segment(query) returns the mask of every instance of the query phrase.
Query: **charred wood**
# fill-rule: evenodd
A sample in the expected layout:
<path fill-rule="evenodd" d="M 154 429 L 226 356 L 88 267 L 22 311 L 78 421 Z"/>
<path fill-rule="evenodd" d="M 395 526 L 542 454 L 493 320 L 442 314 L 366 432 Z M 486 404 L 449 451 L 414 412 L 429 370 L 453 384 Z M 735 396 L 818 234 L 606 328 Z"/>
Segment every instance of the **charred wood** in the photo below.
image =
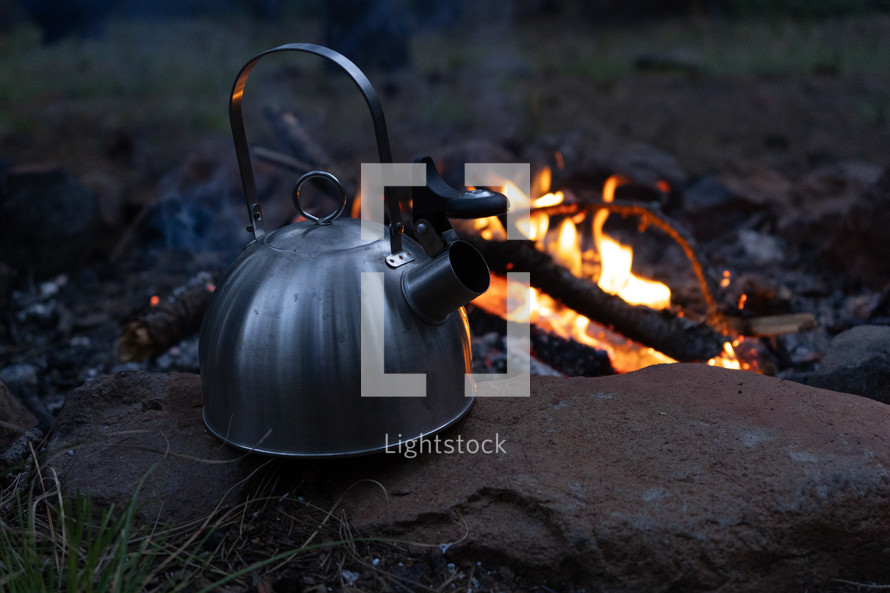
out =
<path fill-rule="evenodd" d="M 493 271 L 503 274 L 507 271 L 529 272 L 532 285 L 576 312 L 611 328 L 628 338 L 649 346 L 679 361 L 686 362 L 707 360 L 720 354 L 726 338 L 707 324 L 699 323 L 641 306 L 630 305 L 618 297 L 606 293 L 592 282 L 575 276 L 568 270 L 554 261 L 551 256 L 537 249 L 530 241 L 487 241 L 469 235 L 466 239 L 480 250 Z"/>
<path fill-rule="evenodd" d="M 788 314 L 742 318 L 727 317 L 727 325 L 737 333 L 748 336 L 769 337 L 785 334 L 795 333 L 804 329 L 810 329 L 818 326 L 815 317 L 809 313 L 794 313 Z"/>
<path fill-rule="evenodd" d="M 716 298 L 713 275 L 707 270 L 704 259 L 694 239 L 677 224 L 673 222 L 657 209 L 644 204 L 616 201 L 609 203 L 564 204 L 535 210 L 551 216 L 562 214 L 573 214 L 581 210 L 592 212 L 603 210 L 623 216 L 635 216 L 641 218 L 640 231 L 649 226 L 658 228 L 680 246 L 689 261 L 708 309 L 708 322 L 722 329 L 723 322 Z"/>
<path fill-rule="evenodd" d="M 566 339 L 532 325 L 530 329 L 531 355 L 536 359 L 562 374 L 569 376 L 583 376 L 592 377 L 616 374 L 607 353 L 573 340 Z M 506 321 L 501 318 L 478 307 L 470 306 L 468 310 L 469 321 L 474 334 L 478 335 L 494 332 L 504 336 L 506 329 Z M 505 369 L 493 369 L 501 373 Z M 478 356 L 474 353 L 474 359 Z"/>
<path fill-rule="evenodd" d="M 121 360 L 125 362 L 134 361 L 140 362 L 160 355 L 176 344 L 198 331 L 213 290 L 213 278 L 208 272 L 200 272 L 185 285 L 175 289 L 169 297 L 159 300 L 148 309 L 141 312 L 126 324 L 119 341 L 121 349 Z"/>

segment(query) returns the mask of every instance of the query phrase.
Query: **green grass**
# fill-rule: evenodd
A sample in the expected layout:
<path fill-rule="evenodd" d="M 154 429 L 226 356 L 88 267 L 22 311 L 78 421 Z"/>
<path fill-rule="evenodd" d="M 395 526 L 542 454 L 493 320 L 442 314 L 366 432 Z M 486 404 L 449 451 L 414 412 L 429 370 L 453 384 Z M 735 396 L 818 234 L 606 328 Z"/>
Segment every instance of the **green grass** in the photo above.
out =
<path fill-rule="evenodd" d="M 704 74 L 729 77 L 742 76 L 811 74 L 815 72 L 829 72 L 844 75 L 890 74 L 890 16 L 882 14 L 811 21 L 799 21 L 771 18 L 718 20 L 674 19 L 633 27 L 590 27 L 583 29 L 552 31 L 531 30 L 524 32 L 522 45 L 537 67 L 545 72 L 569 74 L 591 79 L 606 80 L 619 78 L 632 73 L 635 59 L 640 55 L 680 52 L 696 57 Z"/>
<path fill-rule="evenodd" d="M 68 119 L 112 112 L 126 124 L 175 130 L 179 133 L 227 130 L 225 101 L 235 74 L 248 58 L 268 47 L 308 36 L 305 23 L 292 23 L 289 30 L 282 26 L 253 27 L 249 21 L 204 19 L 177 21 L 113 21 L 107 25 L 103 36 L 95 39 L 66 38 L 56 45 L 45 46 L 40 43 L 38 31 L 32 27 L 21 27 L 9 34 L 0 36 L 0 132 L 29 133 L 51 132 Z"/>
<path fill-rule="evenodd" d="M 734 77 L 828 74 L 878 78 L 890 75 L 890 14 L 872 14 L 803 21 L 772 18 L 711 20 L 700 17 L 657 21 L 637 26 L 606 25 L 581 19 L 519 23 L 494 34 L 483 30 L 437 33 L 423 30 L 412 37 L 414 70 L 406 74 L 399 98 L 384 97 L 391 120 L 402 111 L 422 124 L 467 128 L 478 124 L 480 115 L 467 106 L 488 89 L 500 90 L 510 106 L 535 105 L 541 101 L 528 89 L 545 87 L 548 80 L 569 78 L 592 82 L 601 90 L 628 76 L 662 76 L 634 71 L 634 62 L 640 55 L 682 51 L 700 63 L 699 76 Z M 0 139 L 15 138 L 17 146 L 26 146 L 35 138 L 83 136 L 82 143 L 101 153 L 102 135 L 113 138 L 117 129 L 132 134 L 161 154 L 171 153 L 211 134 L 228 134 L 226 102 L 235 73 L 255 53 L 282 43 L 298 41 L 319 42 L 322 28 L 318 20 L 287 18 L 271 24 L 230 17 L 179 21 L 111 21 L 98 39 L 68 38 L 54 46 L 42 46 L 36 28 L 22 27 L 0 37 Z M 250 119 L 253 105 L 263 103 L 301 110 L 322 129 L 310 131 L 324 136 L 336 123 L 362 137 L 367 134 L 365 110 L 354 109 L 356 94 L 346 81 L 332 91 L 327 78 L 310 76 L 317 66 L 311 58 L 271 57 L 252 75 L 245 113 L 252 143 L 265 120 Z M 883 103 L 861 106 L 864 114 L 875 121 L 885 121 L 887 108 Z M 368 74 L 377 84 L 383 75 L 373 72 Z M 426 85 L 425 80 L 442 80 L 438 86 Z M 484 109 L 502 109 L 499 103 Z"/>
<path fill-rule="evenodd" d="M 137 510 L 135 499 L 124 509 L 107 508 L 97 512 L 89 498 L 78 496 L 73 499 L 63 499 L 55 488 L 37 495 L 33 488 L 16 483 L 5 494 L 3 502 L 3 516 L 0 520 L 0 590 L 12 593 L 89 593 L 93 592 L 132 593 L 147 590 L 155 576 L 154 569 L 165 533 L 151 534 L 134 527 L 134 517 Z M 175 591 L 174 587 L 160 590 Z"/>
<path fill-rule="evenodd" d="M 417 584 L 377 567 L 379 559 L 399 552 L 406 561 L 405 547 L 439 549 L 440 543 L 406 542 L 374 537 L 357 537 L 337 510 L 339 499 L 328 510 L 305 501 L 302 497 L 273 494 L 279 479 L 274 472 L 263 477 L 253 473 L 255 493 L 239 504 L 183 525 L 158 525 L 140 516 L 137 498 L 142 484 L 152 476 L 149 470 L 124 508 L 99 507 L 90 498 L 78 495 L 73 498 L 62 497 L 60 479 L 51 468 L 48 474 L 38 466 L 32 472 L 22 471 L 0 494 L 0 593 L 179 593 L 209 593 L 220 590 L 241 591 L 269 589 L 276 576 L 290 569 L 330 585 L 339 582 L 341 568 L 375 572 L 373 580 L 394 583 L 414 589 Z M 461 575 L 451 572 L 441 576 L 447 583 Z M 367 482 L 382 488 L 376 481 L 358 481 L 354 486 Z"/>

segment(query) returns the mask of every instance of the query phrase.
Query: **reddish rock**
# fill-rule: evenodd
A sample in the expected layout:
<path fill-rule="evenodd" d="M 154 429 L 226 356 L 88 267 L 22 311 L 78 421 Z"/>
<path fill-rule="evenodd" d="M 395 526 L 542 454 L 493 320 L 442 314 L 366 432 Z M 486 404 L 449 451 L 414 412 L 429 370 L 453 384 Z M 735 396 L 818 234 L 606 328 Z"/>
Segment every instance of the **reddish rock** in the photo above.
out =
<path fill-rule="evenodd" d="M 836 390 L 863 396 L 890 405 L 890 327 L 863 325 L 854 327 L 834 337 L 817 371 L 807 378 L 806 383 L 820 388 Z"/>
<path fill-rule="evenodd" d="M 505 454 L 422 455 L 410 460 L 397 455 L 351 478 L 375 479 L 388 492 L 371 483 L 354 485 L 345 498 L 346 515 L 362 533 L 428 543 L 452 544 L 449 554 L 485 559 L 548 577 L 553 585 L 572 584 L 599 591 L 802 591 L 838 578 L 866 581 L 890 576 L 890 407 L 860 397 L 821 390 L 755 374 L 688 364 L 659 366 L 621 376 L 594 378 L 533 378 L 531 398 L 479 400 L 466 420 L 442 438 L 503 438 Z"/>
<path fill-rule="evenodd" d="M 14 463 L 24 453 L 28 451 L 26 446 L 15 447 L 16 451 L 10 451 L 19 441 L 23 445 L 27 445 L 27 440 L 30 431 L 38 425 L 38 419 L 24 406 L 18 401 L 3 381 L 0 381 L 0 460 L 5 465 Z"/>
<path fill-rule="evenodd" d="M 64 493 L 70 496 L 78 492 L 91 496 L 96 505 L 124 507 L 139 489 L 138 500 L 143 505 L 142 514 L 146 518 L 178 523 L 204 518 L 220 503 L 225 507 L 238 501 L 245 486 L 241 482 L 253 467 L 254 459 L 244 459 L 244 454 L 223 445 L 204 429 L 201 413 L 202 400 L 200 376 L 191 374 L 160 374 L 141 371 L 128 371 L 87 383 L 69 395 L 61 412 L 48 449 L 45 465 L 53 466 L 60 477 Z"/>
<path fill-rule="evenodd" d="M 355 533 L 442 546 L 446 561 L 470 560 L 498 566 L 554 590 L 662 591 L 781 591 L 830 590 L 833 578 L 865 582 L 890 582 L 890 406 L 854 395 L 832 392 L 755 374 L 686 364 L 653 367 L 625 375 L 595 378 L 532 377 L 531 397 L 479 399 L 464 421 L 439 436 L 466 450 L 468 440 L 499 439 L 504 451 L 490 454 L 393 454 L 336 461 L 274 462 L 266 468 L 281 476 L 279 489 L 288 489 L 288 476 L 312 475 L 313 492 L 299 491 L 325 509 L 339 498 Z M 228 506 L 257 485 L 243 479 L 258 461 L 221 445 L 202 427 L 199 377 L 193 375 L 129 372 L 91 382 L 72 394 L 63 409 L 49 455 L 68 495 L 80 489 L 102 503 L 125 504 L 146 474 L 140 497 L 147 517 L 182 522 L 206 516 L 221 499 Z"/>

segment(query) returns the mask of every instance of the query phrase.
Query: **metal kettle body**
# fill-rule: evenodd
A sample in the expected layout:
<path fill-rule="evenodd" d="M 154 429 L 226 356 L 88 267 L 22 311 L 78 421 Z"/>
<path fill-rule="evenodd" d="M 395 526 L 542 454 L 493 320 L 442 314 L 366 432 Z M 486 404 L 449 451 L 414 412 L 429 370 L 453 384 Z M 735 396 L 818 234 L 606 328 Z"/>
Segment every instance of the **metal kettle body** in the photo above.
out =
<path fill-rule="evenodd" d="M 298 51 L 324 57 L 350 75 L 372 111 L 381 163 L 392 163 L 382 110 L 370 83 L 352 63 L 334 51 L 316 45 L 292 44 L 264 52 L 246 64 L 235 80 L 230 103 L 230 116 L 253 238 L 214 291 L 203 320 L 199 344 L 205 424 L 220 440 L 240 448 L 272 455 L 302 457 L 341 457 L 375 452 L 433 433 L 454 423 L 466 413 L 473 401 L 470 336 L 464 305 L 489 287 L 489 270 L 479 251 L 457 238 L 446 216 L 473 217 L 504 213 L 507 199 L 483 190 L 462 193 L 443 185 L 431 161 L 426 163 L 427 184 L 414 193 L 414 229 L 425 237 L 423 246 L 404 234 L 399 204 L 394 192 L 383 189 L 389 225 L 338 217 L 346 205 L 345 192 L 332 174 L 315 171 L 304 175 L 294 188 L 294 205 L 308 219 L 265 233 L 241 116 L 241 101 L 248 73 L 263 55 L 280 51 Z M 320 219 L 302 209 L 298 189 L 307 178 L 325 176 L 338 185 L 342 198 L 338 210 Z M 418 390 L 393 393 L 367 386 L 367 360 L 378 360 L 375 372 L 413 377 Z"/>
<path fill-rule="evenodd" d="M 423 321 L 406 304 L 402 292 L 403 273 L 429 259 L 392 269 L 384 263 L 390 247 L 387 240 L 360 242 L 360 220 L 344 218 L 324 227 L 305 221 L 275 231 L 248 246 L 215 291 L 205 317 L 200 339 L 201 378 L 208 398 L 204 413 L 207 426 L 220 438 L 238 447 L 279 455 L 308 456 L 339 456 L 366 453 L 440 430 L 462 416 L 473 402 L 465 394 L 465 375 L 471 371 L 470 341 L 465 312 L 461 307 L 436 326 Z M 361 397 L 361 344 L 362 272 L 376 272 L 384 274 L 383 310 L 369 313 L 384 315 L 385 372 L 426 374 L 426 397 Z M 421 246 L 406 238 L 406 249 L 423 255 Z"/>

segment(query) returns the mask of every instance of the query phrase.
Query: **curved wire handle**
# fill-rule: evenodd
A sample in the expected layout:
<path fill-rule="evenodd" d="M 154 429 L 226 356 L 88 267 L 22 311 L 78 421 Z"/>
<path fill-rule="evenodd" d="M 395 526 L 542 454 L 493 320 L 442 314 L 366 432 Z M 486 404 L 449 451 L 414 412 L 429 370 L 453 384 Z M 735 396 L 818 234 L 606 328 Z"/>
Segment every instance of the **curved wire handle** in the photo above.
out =
<path fill-rule="evenodd" d="M 369 108 L 373 122 L 380 163 L 392 163 L 392 155 L 384 115 L 380 101 L 370 82 L 356 65 L 338 52 L 322 46 L 311 44 L 296 43 L 279 46 L 258 54 L 243 66 L 236 78 L 232 89 L 229 107 L 229 114 L 236 152 L 250 223 L 247 229 L 254 233 L 254 237 L 258 239 L 264 235 L 262 209 L 257 200 L 257 192 L 242 114 L 242 102 L 245 84 L 252 69 L 260 59 L 269 54 L 287 51 L 296 51 L 320 56 L 336 65 L 347 74 L 359 90 Z M 393 187 L 386 186 L 384 190 L 385 203 L 390 223 L 390 235 L 391 251 L 394 255 L 402 250 L 401 233 L 403 229 L 398 199 Z"/>

